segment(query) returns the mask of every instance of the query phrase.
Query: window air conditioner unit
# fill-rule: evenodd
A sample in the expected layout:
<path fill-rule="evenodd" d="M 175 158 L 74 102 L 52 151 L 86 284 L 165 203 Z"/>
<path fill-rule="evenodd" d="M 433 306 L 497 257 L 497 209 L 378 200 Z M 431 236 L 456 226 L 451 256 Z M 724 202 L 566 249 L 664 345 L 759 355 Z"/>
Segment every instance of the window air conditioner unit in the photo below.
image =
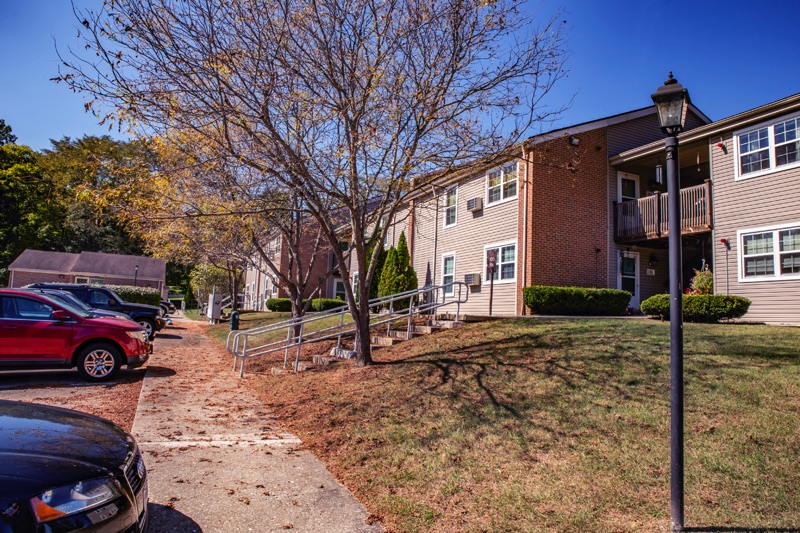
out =
<path fill-rule="evenodd" d="M 483 206 L 483 199 L 479 197 L 477 198 L 472 198 L 467 201 L 467 207 L 468 211 L 473 212 L 482 210 Z"/>
<path fill-rule="evenodd" d="M 476 286 L 480 285 L 480 274 L 465 274 L 464 279 L 465 284 L 469 286 Z"/>

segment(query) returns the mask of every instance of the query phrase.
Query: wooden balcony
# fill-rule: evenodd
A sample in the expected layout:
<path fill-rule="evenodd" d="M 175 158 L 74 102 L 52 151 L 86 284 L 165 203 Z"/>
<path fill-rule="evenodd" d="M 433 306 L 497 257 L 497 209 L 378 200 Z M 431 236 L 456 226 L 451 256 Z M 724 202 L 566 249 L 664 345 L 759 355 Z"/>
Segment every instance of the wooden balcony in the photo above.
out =
<path fill-rule="evenodd" d="M 615 241 L 620 242 L 644 241 L 668 236 L 668 193 L 656 193 L 655 195 L 620 203 L 614 205 Z M 710 182 L 706 180 L 704 184 L 686 188 L 680 190 L 681 220 L 681 234 L 690 234 L 710 231 L 712 227 Z"/>

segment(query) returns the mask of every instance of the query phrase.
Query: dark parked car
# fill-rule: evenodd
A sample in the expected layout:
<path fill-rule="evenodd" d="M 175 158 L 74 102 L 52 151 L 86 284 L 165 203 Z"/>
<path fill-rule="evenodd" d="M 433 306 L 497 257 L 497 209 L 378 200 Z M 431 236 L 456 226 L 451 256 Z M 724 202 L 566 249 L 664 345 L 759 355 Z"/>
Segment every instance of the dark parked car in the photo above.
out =
<path fill-rule="evenodd" d="M 162 308 L 162 312 L 164 315 L 174 313 L 176 312 L 176 308 L 174 304 L 171 302 L 166 300 L 162 300 L 160 303 L 160 307 Z"/>
<path fill-rule="evenodd" d="M 28 369 L 67 368 L 76 367 L 83 378 L 89 381 L 101 381 L 113 378 L 123 364 L 132 369 L 144 365 L 152 352 L 152 346 L 141 326 L 127 319 L 95 317 L 72 305 L 28 290 L 0 289 L 0 369 Z"/>
<path fill-rule="evenodd" d="M 64 301 L 89 313 L 96 317 L 112 317 L 123 318 L 129 320 L 133 320 L 127 315 L 120 312 L 93 308 L 79 299 L 71 293 L 54 289 L 35 289 L 31 288 L 30 291 L 36 292 L 47 295 L 57 300 Z"/>
<path fill-rule="evenodd" d="M 123 301 L 117 294 L 108 288 L 90 285 L 59 283 L 37 283 L 27 286 L 30 288 L 55 289 L 70 292 L 82 301 L 93 308 L 121 312 L 126 314 L 143 327 L 151 341 L 155 336 L 156 332 L 164 328 L 166 323 L 162 317 L 160 307 Z"/>
<path fill-rule="evenodd" d="M 117 426 L 101 418 L 70 410 L 29 403 L 0 400 L 0 533 L 39 533 L 83 531 L 118 533 L 136 533 L 145 531 L 147 521 L 147 473 L 141 453 L 133 437 Z"/>

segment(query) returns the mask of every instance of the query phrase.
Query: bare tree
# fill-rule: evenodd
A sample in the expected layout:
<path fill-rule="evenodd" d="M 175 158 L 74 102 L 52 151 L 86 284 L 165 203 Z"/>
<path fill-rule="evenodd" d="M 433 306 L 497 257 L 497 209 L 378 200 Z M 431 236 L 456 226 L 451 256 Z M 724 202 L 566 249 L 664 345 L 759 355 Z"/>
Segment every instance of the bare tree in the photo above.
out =
<path fill-rule="evenodd" d="M 65 53 L 60 80 L 89 95 L 88 107 L 113 109 L 102 119 L 127 121 L 149 135 L 168 135 L 176 130 L 190 132 L 214 151 L 260 173 L 265 183 L 278 184 L 298 197 L 337 256 L 342 275 L 346 280 L 351 271 L 362 273 L 357 296 L 346 286 L 347 301 L 358 328 L 355 346 L 359 365 L 371 363 L 368 294 L 379 248 L 366 258 L 369 243 L 385 235 L 379 219 L 396 214 L 409 191 L 456 169 L 485 163 L 513 146 L 532 126 L 559 112 L 541 105 L 541 100 L 563 74 L 563 22 L 556 16 L 537 25 L 531 6 L 520 0 L 106 0 L 103 10 L 76 12 L 90 56 Z M 346 224 L 352 257 L 349 264 L 339 246 L 342 217 Z"/>

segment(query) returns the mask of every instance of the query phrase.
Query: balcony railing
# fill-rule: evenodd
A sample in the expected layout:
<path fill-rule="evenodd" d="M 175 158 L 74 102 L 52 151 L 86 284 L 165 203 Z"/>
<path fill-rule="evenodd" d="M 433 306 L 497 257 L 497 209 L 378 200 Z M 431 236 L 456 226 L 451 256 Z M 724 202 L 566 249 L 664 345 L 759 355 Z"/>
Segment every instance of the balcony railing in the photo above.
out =
<path fill-rule="evenodd" d="M 655 195 L 620 203 L 615 205 L 615 240 L 619 242 L 639 241 L 664 237 L 668 235 L 668 193 L 656 193 Z M 711 227 L 711 195 L 710 182 L 706 180 L 704 184 L 686 188 L 680 190 L 681 220 L 681 233 L 686 234 L 710 231 Z"/>

